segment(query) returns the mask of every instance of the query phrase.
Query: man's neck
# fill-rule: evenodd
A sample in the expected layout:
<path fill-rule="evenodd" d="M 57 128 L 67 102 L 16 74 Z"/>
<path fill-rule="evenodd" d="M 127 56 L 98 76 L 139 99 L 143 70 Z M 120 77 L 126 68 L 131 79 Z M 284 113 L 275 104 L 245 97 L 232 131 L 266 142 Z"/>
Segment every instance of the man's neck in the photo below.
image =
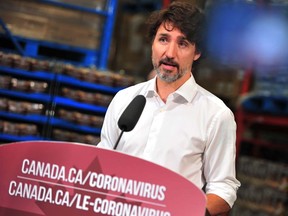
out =
<path fill-rule="evenodd" d="M 156 89 L 158 94 L 164 103 L 166 103 L 167 99 L 170 94 L 174 92 L 186 82 L 190 77 L 192 75 L 189 75 L 189 77 L 182 77 L 183 79 L 176 80 L 175 82 L 169 83 L 166 82 L 162 80 L 157 77 L 156 80 Z"/>

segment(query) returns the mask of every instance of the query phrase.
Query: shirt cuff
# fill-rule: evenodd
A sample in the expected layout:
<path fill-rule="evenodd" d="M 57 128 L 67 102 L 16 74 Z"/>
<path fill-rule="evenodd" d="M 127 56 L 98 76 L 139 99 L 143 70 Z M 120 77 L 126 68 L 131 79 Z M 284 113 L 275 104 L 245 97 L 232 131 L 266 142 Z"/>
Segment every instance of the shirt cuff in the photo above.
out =
<path fill-rule="evenodd" d="M 232 209 L 232 207 L 237 198 L 237 191 L 240 184 L 238 181 L 237 184 L 229 184 L 221 182 L 222 183 L 218 182 L 219 183 L 208 183 L 206 186 L 206 194 L 214 194 L 220 197 L 226 201 Z"/>

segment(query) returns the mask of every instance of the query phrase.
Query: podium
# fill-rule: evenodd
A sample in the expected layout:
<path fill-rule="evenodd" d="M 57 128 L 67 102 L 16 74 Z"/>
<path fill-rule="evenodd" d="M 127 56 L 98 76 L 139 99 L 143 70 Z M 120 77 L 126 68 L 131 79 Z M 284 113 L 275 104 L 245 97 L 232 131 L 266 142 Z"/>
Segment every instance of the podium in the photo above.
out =
<path fill-rule="evenodd" d="M 205 216 L 206 195 L 192 183 L 183 177 L 170 170 L 150 162 L 112 150 L 101 149 L 90 145 L 67 142 L 33 141 L 0 144 L 0 216 L 81 216 L 104 215 L 127 216 Z"/>

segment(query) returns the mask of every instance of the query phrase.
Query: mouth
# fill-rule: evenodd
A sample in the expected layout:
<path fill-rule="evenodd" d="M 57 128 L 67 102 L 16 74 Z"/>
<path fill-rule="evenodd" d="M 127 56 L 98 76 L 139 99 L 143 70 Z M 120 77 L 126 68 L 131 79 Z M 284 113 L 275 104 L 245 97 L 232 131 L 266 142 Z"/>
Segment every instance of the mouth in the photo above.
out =
<path fill-rule="evenodd" d="M 178 70 L 179 66 L 176 62 L 175 62 L 171 60 L 163 59 L 165 60 L 161 60 L 159 63 L 159 67 L 160 66 L 162 65 L 163 69 L 168 70 L 174 70 L 172 69 L 177 68 Z"/>
<path fill-rule="evenodd" d="M 167 71 L 171 71 L 175 69 L 173 68 L 177 68 L 175 66 L 166 64 L 162 64 L 162 68 Z"/>

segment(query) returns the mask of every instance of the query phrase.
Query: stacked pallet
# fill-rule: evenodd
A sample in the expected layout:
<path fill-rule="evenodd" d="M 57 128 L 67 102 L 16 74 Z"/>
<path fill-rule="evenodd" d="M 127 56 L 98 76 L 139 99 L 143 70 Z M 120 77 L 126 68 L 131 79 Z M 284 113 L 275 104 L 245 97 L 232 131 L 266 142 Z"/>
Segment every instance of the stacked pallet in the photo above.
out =
<path fill-rule="evenodd" d="M 84 11 L 61 7 L 33 0 L 6 0 L 4 1 L 0 1 L 0 18 L 6 23 L 8 28 L 14 35 L 23 37 L 69 45 L 71 46 L 80 47 L 91 49 L 96 49 L 100 46 L 101 34 L 103 30 L 104 18 L 96 14 Z M 106 0 L 82 1 L 73 0 L 72 2 L 81 6 L 91 7 L 94 9 L 104 9 Z"/>
<path fill-rule="evenodd" d="M 238 178 L 241 182 L 241 186 L 238 192 L 238 198 L 232 211 L 231 216 L 248 216 L 253 215 L 270 216 L 277 215 L 281 216 L 287 215 L 287 209 L 288 177 L 288 173 L 287 164 L 278 162 L 273 162 L 269 160 L 262 159 L 258 159 L 254 157 L 248 156 L 242 156 L 239 158 L 238 169 Z"/>

